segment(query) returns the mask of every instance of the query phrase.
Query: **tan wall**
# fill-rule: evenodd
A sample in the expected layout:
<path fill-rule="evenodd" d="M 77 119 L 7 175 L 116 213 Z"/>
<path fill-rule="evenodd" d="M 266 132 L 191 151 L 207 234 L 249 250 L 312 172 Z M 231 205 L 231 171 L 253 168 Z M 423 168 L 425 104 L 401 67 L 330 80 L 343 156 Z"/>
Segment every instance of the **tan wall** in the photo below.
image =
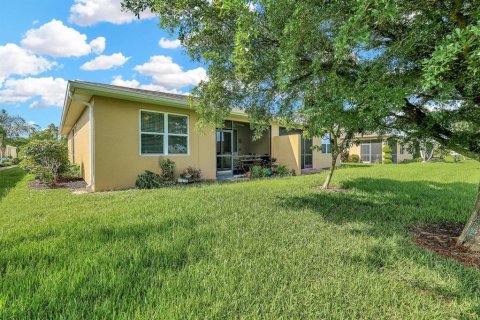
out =
<path fill-rule="evenodd" d="M 95 145 L 95 186 L 94 191 L 99 191 L 130 188 L 134 187 L 137 176 L 146 170 L 161 173 L 158 163 L 161 156 L 141 156 L 139 149 L 139 110 L 141 109 L 189 115 L 189 155 L 173 155 L 167 156 L 177 164 L 177 175 L 184 169 L 189 166 L 200 168 L 203 172 L 203 179 L 216 179 L 216 152 L 215 133 L 214 129 L 206 129 L 200 133 L 196 128 L 195 124 L 198 118 L 193 110 L 165 107 L 103 97 L 95 97 L 94 117 Z"/>
<path fill-rule="evenodd" d="M 73 163 L 73 131 L 70 131 L 67 136 L 68 155 L 68 158 L 71 163 Z"/>
<path fill-rule="evenodd" d="M 297 134 L 298 135 L 272 136 L 272 157 L 276 158 L 279 165 L 286 165 L 289 169 L 293 169 L 297 175 L 301 174 L 301 135 Z"/>
<path fill-rule="evenodd" d="M 351 146 L 350 146 L 349 150 L 349 154 L 352 155 L 354 154 L 359 156 L 360 158 L 360 145 L 353 145 Z"/>
<path fill-rule="evenodd" d="M 291 169 L 295 170 L 298 175 L 301 171 L 301 135 L 292 135 L 299 137 L 299 140 L 288 147 L 288 143 L 284 141 L 280 142 L 277 138 L 279 137 L 279 131 L 280 125 L 276 124 L 272 124 L 271 128 L 272 144 L 272 156 L 278 159 L 279 164 L 285 165 Z M 319 169 L 331 167 L 331 154 L 323 154 L 320 149 L 318 150 L 314 149 L 312 153 L 313 159 L 312 164 L 314 169 Z M 312 140 L 313 146 L 321 147 L 321 139 L 315 136 Z M 290 149 L 299 150 L 294 152 L 295 154 L 292 158 Z M 337 166 L 340 166 L 340 161 L 337 161 Z M 287 137 L 286 135 L 281 137 Z M 281 163 L 282 161 L 286 163 Z"/>
<path fill-rule="evenodd" d="M 405 145 L 404 152 L 404 154 L 400 154 L 400 143 L 397 143 L 397 163 L 399 163 L 403 161 L 404 160 L 409 160 L 413 159 L 413 155 L 409 153 L 407 149 L 408 147 L 409 146 Z"/>
<path fill-rule="evenodd" d="M 8 145 L 6 145 L 6 147 L 4 151 L 0 150 L 0 157 L 5 158 L 17 158 L 18 156 L 17 151 L 17 147 Z"/>
<path fill-rule="evenodd" d="M 87 107 L 80 116 L 75 125 L 73 130 L 69 133 L 68 137 L 68 141 L 69 157 L 71 161 L 80 166 L 81 173 L 84 180 L 89 184 L 91 184 L 91 160 L 90 153 L 91 155 L 90 136 L 90 127 L 91 123 L 89 117 L 89 110 Z M 75 134 L 72 133 L 75 129 Z"/>
<path fill-rule="evenodd" d="M 314 146 L 318 146 L 320 149 L 314 149 L 313 152 L 313 167 L 314 169 L 318 169 L 329 168 L 331 165 L 331 161 L 332 159 L 331 154 L 324 154 L 321 152 L 321 139 L 315 136 L 312 140 Z M 340 165 L 339 161 L 338 161 L 336 166 Z"/>

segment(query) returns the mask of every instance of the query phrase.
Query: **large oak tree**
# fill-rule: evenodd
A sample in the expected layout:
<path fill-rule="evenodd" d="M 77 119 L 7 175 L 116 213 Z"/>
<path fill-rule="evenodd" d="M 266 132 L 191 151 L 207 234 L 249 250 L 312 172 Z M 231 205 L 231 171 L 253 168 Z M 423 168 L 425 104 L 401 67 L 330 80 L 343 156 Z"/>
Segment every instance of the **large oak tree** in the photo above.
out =
<path fill-rule="evenodd" d="M 196 107 L 205 123 L 219 123 L 233 106 L 244 107 L 258 129 L 264 128 L 273 116 L 291 118 L 300 114 L 311 134 L 328 131 L 327 119 L 321 115 L 336 111 L 347 119 L 358 120 L 352 128 L 353 132 L 362 132 L 380 125 L 389 130 L 400 130 L 413 139 L 434 139 L 444 147 L 480 161 L 480 6 L 477 0 L 454 0 L 450 1 L 430 0 L 367 0 L 345 1 L 310 0 L 297 1 L 283 0 L 123 0 L 124 8 L 138 14 L 148 8 L 160 16 L 160 26 L 178 34 L 183 46 L 193 59 L 202 60 L 208 65 L 209 82 L 203 82 L 193 91 L 200 101 Z M 459 241 L 480 249 L 480 186 L 475 207 Z M 338 121 L 341 126 L 350 126 L 351 121 Z"/>

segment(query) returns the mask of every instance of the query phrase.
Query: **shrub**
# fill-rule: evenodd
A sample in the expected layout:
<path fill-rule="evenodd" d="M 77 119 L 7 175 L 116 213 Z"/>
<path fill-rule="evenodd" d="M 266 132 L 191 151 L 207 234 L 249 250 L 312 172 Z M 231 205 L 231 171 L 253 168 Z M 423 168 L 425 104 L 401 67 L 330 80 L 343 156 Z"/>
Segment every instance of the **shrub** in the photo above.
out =
<path fill-rule="evenodd" d="M 22 167 L 29 172 L 33 174 L 43 183 L 53 184 L 57 182 L 60 177 L 68 171 L 69 165 L 67 145 L 64 141 L 58 140 L 45 140 L 41 141 L 32 141 L 26 145 L 23 154 L 25 158 L 22 162 Z"/>
<path fill-rule="evenodd" d="M 266 168 L 262 168 L 261 166 L 255 165 L 256 166 L 252 166 L 250 170 L 251 174 L 250 175 L 251 178 L 259 178 L 266 177 L 271 175 L 271 173 L 270 169 Z"/>
<path fill-rule="evenodd" d="M 173 181 L 175 180 L 174 176 L 175 170 L 176 165 L 174 161 L 171 160 L 166 158 L 163 158 L 159 160 L 159 165 L 162 172 L 161 175 L 162 180 L 166 182 L 169 181 Z"/>
<path fill-rule="evenodd" d="M 9 162 L 0 162 L 0 167 L 7 167 L 13 165 L 13 163 Z"/>
<path fill-rule="evenodd" d="M 421 158 L 415 158 L 413 159 L 406 159 L 402 160 L 401 164 L 402 163 L 406 163 L 404 164 L 410 163 L 421 162 L 424 160 Z"/>
<path fill-rule="evenodd" d="M 202 177 L 202 170 L 198 168 L 190 167 L 188 167 L 189 173 L 192 175 L 192 179 L 196 181 L 200 180 Z"/>
<path fill-rule="evenodd" d="M 392 150 L 390 146 L 388 145 L 384 145 L 386 146 L 383 146 L 382 150 L 384 154 L 383 155 L 383 163 L 386 164 L 392 164 Z"/>
<path fill-rule="evenodd" d="M 281 166 L 276 167 L 274 171 L 273 172 L 274 175 L 283 176 L 290 175 L 291 173 L 289 169 L 284 165 L 279 165 Z"/>
<path fill-rule="evenodd" d="M 180 178 L 189 180 L 190 181 L 198 181 L 201 179 L 202 175 L 202 171 L 199 169 L 190 166 L 186 169 L 184 169 L 182 174 L 180 174 Z"/>
<path fill-rule="evenodd" d="M 262 170 L 261 166 L 259 166 L 255 165 L 250 168 L 251 175 L 249 176 L 252 178 L 257 178 L 261 177 L 261 170 Z"/>
<path fill-rule="evenodd" d="M 350 159 L 349 152 L 350 151 L 346 150 L 342 152 L 340 156 L 341 162 L 351 162 Z"/>
<path fill-rule="evenodd" d="M 353 154 L 348 157 L 348 162 L 354 163 L 358 163 L 360 162 L 360 158 L 359 155 L 355 154 Z"/>
<path fill-rule="evenodd" d="M 66 172 L 63 176 L 65 177 L 72 178 L 81 178 L 82 175 L 81 172 L 80 166 L 76 164 L 71 164 Z"/>
<path fill-rule="evenodd" d="M 160 175 L 153 172 L 147 170 L 143 173 L 139 175 L 138 176 L 135 184 L 137 188 L 142 189 L 153 189 L 161 187 L 163 185 L 163 181 Z"/>
<path fill-rule="evenodd" d="M 271 176 L 271 172 L 270 169 L 263 167 L 262 168 L 260 173 L 261 175 L 261 177 L 266 177 Z"/>

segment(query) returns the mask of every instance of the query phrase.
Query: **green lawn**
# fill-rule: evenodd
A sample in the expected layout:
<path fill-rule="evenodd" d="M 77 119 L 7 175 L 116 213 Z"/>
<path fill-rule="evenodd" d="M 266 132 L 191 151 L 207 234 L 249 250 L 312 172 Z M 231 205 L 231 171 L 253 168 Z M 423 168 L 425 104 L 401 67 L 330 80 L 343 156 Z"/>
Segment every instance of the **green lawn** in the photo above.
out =
<path fill-rule="evenodd" d="M 473 204 L 477 182 L 480 178 L 480 163 L 471 161 L 459 164 L 447 163 L 359 166 L 338 170 L 333 184 L 354 189 L 349 193 L 327 193 L 316 191 L 311 187 L 321 184 L 325 174 L 319 175 L 148 191 L 133 190 L 121 192 L 75 195 L 66 190 L 34 191 L 27 189 L 29 178 L 19 168 L 0 172 L 0 318 L 85 318 L 144 318 L 185 319 L 189 318 L 352 319 L 477 319 L 480 315 L 480 270 L 465 267 L 414 246 L 404 227 L 417 222 L 465 221 Z"/>

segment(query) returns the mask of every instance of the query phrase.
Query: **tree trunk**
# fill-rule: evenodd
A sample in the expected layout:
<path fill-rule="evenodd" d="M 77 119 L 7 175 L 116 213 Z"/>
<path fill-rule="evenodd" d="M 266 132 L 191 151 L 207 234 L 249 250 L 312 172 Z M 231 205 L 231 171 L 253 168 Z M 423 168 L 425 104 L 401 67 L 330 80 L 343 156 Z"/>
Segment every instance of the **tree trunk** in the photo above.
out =
<path fill-rule="evenodd" d="M 480 251 L 480 185 L 479 183 L 476 200 L 472 213 L 460 236 L 457 241 L 458 246 L 463 244 L 467 246 L 471 249 L 476 251 Z"/>
<path fill-rule="evenodd" d="M 420 149 L 421 156 L 423 160 L 422 162 L 428 162 L 432 158 L 434 151 L 434 150 L 433 146 L 429 153 L 427 150 L 426 144 L 425 146 L 425 150 Z"/>
<path fill-rule="evenodd" d="M 329 186 L 334 173 L 335 168 L 338 155 L 337 155 L 332 152 L 332 158 L 331 167 L 329 173 L 326 178 L 324 183 L 322 187 L 324 189 L 329 189 Z"/>

